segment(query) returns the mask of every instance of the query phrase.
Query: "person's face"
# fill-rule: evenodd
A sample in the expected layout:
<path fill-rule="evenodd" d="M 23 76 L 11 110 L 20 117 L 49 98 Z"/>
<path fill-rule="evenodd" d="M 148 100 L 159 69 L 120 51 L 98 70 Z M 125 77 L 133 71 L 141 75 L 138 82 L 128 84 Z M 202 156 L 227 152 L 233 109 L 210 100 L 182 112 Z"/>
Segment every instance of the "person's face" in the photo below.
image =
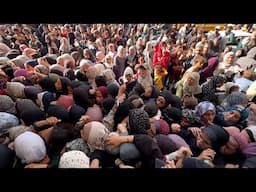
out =
<path fill-rule="evenodd" d="M 224 115 L 224 119 L 229 122 L 236 123 L 238 122 L 241 116 L 240 112 L 236 110 L 232 110 L 232 111 L 225 112 Z"/>
<path fill-rule="evenodd" d="M 239 145 L 236 140 L 232 137 L 230 137 L 229 140 L 225 145 L 221 147 L 220 152 L 221 154 L 225 155 L 229 155 L 233 154 L 238 150 L 239 146 Z"/>
<path fill-rule="evenodd" d="M 165 107 L 166 103 L 166 101 L 164 97 L 162 96 L 158 96 L 157 100 L 156 101 L 157 106 L 160 108 L 161 108 Z"/>
<path fill-rule="evenodd" d="M 152 137 L 154 137 L 156 134 L 156 128 L 154 122 L 152 122 L 151 125 L 150 129 L 147 130 L 148 135 Z"/>
<path fill-rule="evenodd" d="M 128 83 L 129 82 L 132 80 L 132 75 L 131 74 L 127 74 L 125 77 Z"/>
<path fill-rule="evenodd" d="M 110 57 L 106 57 L 106 63 L 111 64 L 112 64 L 112 58 Z"/>
<path fill-rule="evenodd" d="M 202 68 L 204 64 L 205 63 L 201 60 L 198 60 L 195 64 L 198 68 Z"/>
<path fill-rule="evenodd" d="M 167 44 L 166 43 L 162 43 L 161 49 L 164 51 L 166 50 L 167 46 Z"/>
<path fill-rule="evenodd" d="M 101 92 L 100 91 L 96 91 L 95 93 L 96 101 L 97 104 L 101 104 L 104 98 L 103 97 Z"/>
<path fill-rule="evenodd" d="M 248 99 L 243 100 L 240 104 L 243 105 L 241 106 L 247 107 L 248 103 Z"/>
<path fill-rule="evenodd" d="M 156 65 L 155 68 L 156 73 L 161 73 L 162 72 L 162 68 L 161 65 Z"/>
<path fill-rule="evenodd" d="M 181 120 L 181 127 L 188 127 L 189 126 L 189 122 L 188 119 L 183 117 Z"/>
<path fill-rule="evenodd" d="M 204 150 L 203 149 L 211 148 L 211 142 L 208 136 L 203 132 L 202 131 L 199 135 L 198 133 L 197 140 L 197 145 L 200 149 Z"/>
<path fill-rule="evenodd" d="M 90 59 L 90 55 L 87 51 L 84 55 L 85 60 L 86 59 Z"/>
<path fill-rule="evenodd" d="M 203 48 L 203 52 L 205 53 L 208 53 L 209 49 L 209 45 L 205 45 Z"/>
<path fill-rule="evenodd" d="M 55 84 L 56 91 L 57 90 L 61 90 L 62 88 L 61 80 L 59 79 L 58 79 Z"/>
<path fill-rule="evenodd" d="M 196 55 L 200 55 L 202 52 L 202 48 L 201 47 L 197 47 L 196 49 L 195 47 L 195 53 Z"/>
<path fill-rule="evenodd" d="M 139 75 L 143 78 L 145 78 L 147 74 L 147 70 L 143 68 L 140 68 L 139 71 Z"/>
<path fill-rule="evenodd" d="M 234 56 L 229 56 L 228 58 L 227 56 L 226 63 L 228 64 L 232 64 L 234 60 Z"/>
<path fill-rule="evenodd" d="M 235 54 L 237 58 L 238 57 L 242 55 L 242 51 L 241 50 L 237 50 Z"/>
<path fill-rule="evenodd" d="M 145 88 L 145 93 L 143 94 L 147 97 L 149 97 L 153 94 L 152 93 L 153 90 L 151 86 Z"/>
<path fill-rule="evenodd" d="M 213 110 L 211 110 L 207 111 L 207 112 L 203 114 L 202 118 L 203 122 L 207 125 L 212 124 L 215 117 L 215 114 Z"/>
<path fill-rule="evenodd" d="M 136 53 L 135 49 L 129 49 L 129 54 L 131 55 L 135 55 Z"/>
<path fill-rule="evenodd" d="M 194 85 L 196 81 L 193 77 L 189 77 L 188 80 L 188 84 L 189 86 L 193 86 Z"/>
<path fill-rule="evenodd" d="M 224 82 L 220 82 L 222 83 L 218 83 L 217 82 L 216 87 L 218 87 L 218 88 L 223 86 Z"/>

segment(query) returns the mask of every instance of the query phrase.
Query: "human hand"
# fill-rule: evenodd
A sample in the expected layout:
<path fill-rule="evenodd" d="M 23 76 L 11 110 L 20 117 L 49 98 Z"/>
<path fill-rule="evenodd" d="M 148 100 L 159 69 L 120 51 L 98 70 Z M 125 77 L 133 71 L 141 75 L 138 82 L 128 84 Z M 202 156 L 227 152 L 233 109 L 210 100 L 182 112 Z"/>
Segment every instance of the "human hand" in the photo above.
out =
<path fill-rule="evenodd" d="M 61 122 L 61 119 L 59 119 L 53 116 L 46 118 L 47 123 L 50 125 L 54 125 L 58 123 L 59 122 Z"/>
<path fill-rule="evenodd" d="M 117 131 L 120 133 L 128 132 L 127 131 L 126 123 L 119 123 L 117 127 Z"/>
<path fill-rule="evenodd" d="M 172 123 L 171 128 L 171 129 L 173 133 L 177 133 L 181 131 L 181 126 L 180 125 L 176 123 Z"/>
<path fill-rule="evenodd" d="M 34 163 L 33 163 L 26 165 L 25 168 L 47 168 L 48 164 Z"/>
<path fill-rule="evenodd" d="M 176 168 L 176 166 L 173 160 L 167 160 L 166 163 L 166 165 L 161 168 Z"/>
<path fill-rule="evenodd" d="M 191 127 L 187 129 L 190 130 L 195 137 L 199 136 L 201 133 L 201 129 L 197 127 Z"/>
<path fill-rule="evenodd" d="M 107 143 L 105 144 L 112 145 L 114 147 L 118 147 L 122 142 L 122 137 L 124 136 L 110 135 L 112 136 L 108 136 L 105 141 Z"/>
<path fill-rule="evenodd" d="M 176 159 L 183 158 L 184 157 L 188 157 L 192 156 L 193 153 L 192 152 L 190 149 L 191 148 L 185 147 L 181 146 L 183 147 L 181 147 L 178 149 Z"/>
<path fill-rule="evenodd" d="M 85 124 L 90 122 L 91 121 L 91 117 L 87 115 L 83 115 L 82 117 L 81 115 L 80 121 L 84 123 Z"/>
<path fill-rule="evenodd" d="M 216 153 L 215 151 L 209 148 L 202 151 L 202 152 L 198 157 L 198 159 L 204 160 L 208 160 L 213 161 L 214 158 Z"/>

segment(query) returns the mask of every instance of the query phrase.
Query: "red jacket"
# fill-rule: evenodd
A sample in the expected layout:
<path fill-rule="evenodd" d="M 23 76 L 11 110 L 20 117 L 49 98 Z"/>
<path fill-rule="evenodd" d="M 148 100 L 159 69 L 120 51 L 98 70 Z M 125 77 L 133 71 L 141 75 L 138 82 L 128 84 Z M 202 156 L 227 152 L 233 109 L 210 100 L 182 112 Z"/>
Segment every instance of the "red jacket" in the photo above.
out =
<path fill-rule="evenodd" d="M 156 44 L 155 52 L 153 56 L 153 64 L 156 65 L 160 64 L 161 65 L 167 70 L 170 62 L 170 53 L 171 52 L 167 51 L 163 54 L 162 49 L 161 51 L 162 42 L 160 42 L 157 46 Z"/>

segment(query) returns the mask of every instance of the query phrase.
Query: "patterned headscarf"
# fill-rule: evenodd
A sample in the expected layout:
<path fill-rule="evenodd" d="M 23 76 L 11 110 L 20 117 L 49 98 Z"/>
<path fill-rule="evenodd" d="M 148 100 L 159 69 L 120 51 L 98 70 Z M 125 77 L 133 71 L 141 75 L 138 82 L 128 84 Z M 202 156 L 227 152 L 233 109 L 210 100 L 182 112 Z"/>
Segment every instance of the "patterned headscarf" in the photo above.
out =
<path fill-rule="evenodd" d="M 215 106 L 210 102 L 208 101 L 202 101 L 204 102 L 200 102 L 196 107 L 195 110 L 196 114 L 198 114 L 201 119 L 202 117 L 206 112 L 212 110 L 215 114 L 216 112 Z"/>
<path fill-rule="evenodd" d="M 0 135 L 7 133 L 9 128 L 14 127 L 12 126 L 17 126 L 19 123 L 19 121 L 17 117 L 11 114 L 4 112 L 0 112 Z"/>
<path fill-rule="evenodd" d="M 246 95 L 244 93 L 240 92 L 234 92 L 232 93 L 225 98 L 221 104 L 221 107 L 222 105 L 225 109 L 226 108 L 233 105 L 242 105 L 240 104 L 244 101 L 248 101 L 248 99 Z"/>
<path fill-rule="evenodd" d="M 66 151 L 71 151 L 76 150 L 81 151 L 86 154 L 90 153 L 89 152 L 89 147 L 87 143 L 85 142 L 84 141 L 82 138 L 78 138 L 74 140 L 66 143 L 65 148 Z"/>
<path fill-rule="evenodd" d="M 3 79 L 0 79 L 0 90 L 2 90 L 6 89 L 7 85 L 7 80 Z"/>
<path fill-rule="evenodd" d="M 186 118 L 186 121 L 187 119 L 190 126 L 193 125 L 198 124 L 200 122 L 200 118 L 199 118 L 194 110 L 187 109 L 183 109 L 182 112 L 182 117 Z"/>
<path fill-rule="evenodd" d="M 214 76 L 209 82 L 202 86 L 202 90 L 203 96 L 202 100 L 207 100 L 213 102 L 211 101 L 215 101 L 216 97 L 215 92 L 217 87 L 215 86 L 220 83 L 224 83 L 225 81 L 225 77 L 221 76 Z"/>
<path fill-rule="evenodd" d="M 134 109 L 130 111 L 129 118 L 129 123 L 130 133 L 133 134 L 147 134 L 147 130 L 150 129 L 150 124 L 149 117 L 147 113 L 141 109 Z"/>
<path fill-rule="evenodd" d="M 92 121 L 84 125 L 84 127 L 82 131 L 82 137 L 87 143 L 89 147 L 91 152 L 92 152 L 97 149 L 100 150 L 104 150 L 105 148 L 105 140 L 109 133 L 109 130 L 101 123 L 96 121 Z"/>
<path fill-rule="evenodd" d="M 74 150 L 72 151 L 66 152 L 61 156 L 58 167 L 61 168 L 90 168 L 90 160 L 88 156 L 84 153 L 81 151 Z"/>

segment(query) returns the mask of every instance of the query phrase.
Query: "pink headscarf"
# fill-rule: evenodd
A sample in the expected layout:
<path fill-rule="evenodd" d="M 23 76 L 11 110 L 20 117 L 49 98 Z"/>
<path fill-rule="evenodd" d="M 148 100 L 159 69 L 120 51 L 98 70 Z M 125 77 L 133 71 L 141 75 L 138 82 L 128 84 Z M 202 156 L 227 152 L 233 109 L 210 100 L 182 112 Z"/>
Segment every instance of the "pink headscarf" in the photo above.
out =
<path fill-rule="evenodd" d="M 14 72 L 14 77 L 24 76 L 26 79 L 28 77 L 28 73 L 27 70 L 23 69 L 19 69 Z"/>
<path fill-rule="evenodd" d="M 70 107 L 74 104 L 74 100 L 72 95 L 61 95 L 56 102 L 57 105 L 61 105 L 63 106 L 67 109 L 69 109 L 69 107 Z"/>
<path fill-rule="evenodd" d="M 245 149 L 248 145 L 248 139 L 242 134 L 241 134 L 239 130 L 235 129 L 227 129 L 228 132 L 230 136 L 234 138 L 237 142 L 239 145 L 239 149 L 241 150 Z"/>
<path fill-rule="evenodd" d="M 97 105 L 92 106 L 94 107 L 89 107 L 87 110 L 86 114 L 84 114 L 90 116 L 92 121 L 97 121 L 101 122 L 103 118 L 103 115 L 101 110 L 99 106 Z"/>

